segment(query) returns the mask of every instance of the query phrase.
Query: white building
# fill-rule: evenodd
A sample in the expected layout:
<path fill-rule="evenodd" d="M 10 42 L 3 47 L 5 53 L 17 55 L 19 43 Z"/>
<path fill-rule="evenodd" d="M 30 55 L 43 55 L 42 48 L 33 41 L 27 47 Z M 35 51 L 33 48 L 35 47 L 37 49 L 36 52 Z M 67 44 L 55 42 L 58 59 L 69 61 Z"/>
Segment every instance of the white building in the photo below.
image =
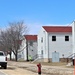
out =
<path fill-rule="evenodd" d="M 33 61 L 35 59 L 37 58 L 37 35 L 25 35 L 23 38 L 20 48 L 18 55 L 18 60 L 21 59 L 25 60 L 29 60 L 29 56 L 31 56 Z"/>
<path fill-rule="evenodd" d="M 71 24 L 72 26 L 72 38 L 73 40 L 72 39 L 73 43 L 73 53 L 75 53 L 75 21 Z"/>
<path fill-rule="evenodd" d="M 51 62 L 58 62 L 62 60 L 64 58 L 66 58 L 73 53 L 72 48 L 73 47 L 72 42 L 72 27 L 70 26 L 43 26 L 40 31 L 38 35 L 38 55 L 42 55 L 42 57 L 44 60 L 42 61 L 46 62 L 50 61 Z"/>

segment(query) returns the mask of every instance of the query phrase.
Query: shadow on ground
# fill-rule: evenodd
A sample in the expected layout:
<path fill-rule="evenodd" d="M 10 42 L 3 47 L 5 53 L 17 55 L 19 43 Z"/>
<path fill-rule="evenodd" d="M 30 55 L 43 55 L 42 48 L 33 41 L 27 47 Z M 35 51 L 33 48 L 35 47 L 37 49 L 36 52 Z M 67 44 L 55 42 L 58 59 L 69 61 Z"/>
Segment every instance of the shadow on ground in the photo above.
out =
<path fill-rule="evenodd" d="M 15 70 L 17 68 L 11 67 L 7 67 L 7 69 L 5 69 L 2 67 L 0 67 L 0 69 L 5 70 Z"/>

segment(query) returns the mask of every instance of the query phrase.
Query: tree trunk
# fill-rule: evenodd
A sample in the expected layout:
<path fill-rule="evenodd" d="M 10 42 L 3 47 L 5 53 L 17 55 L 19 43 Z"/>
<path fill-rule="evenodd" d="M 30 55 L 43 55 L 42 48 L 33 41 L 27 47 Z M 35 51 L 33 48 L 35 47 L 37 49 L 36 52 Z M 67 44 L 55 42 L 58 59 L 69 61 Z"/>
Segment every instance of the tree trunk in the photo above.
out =
<path fill-rule="evenodd" d="M 18 54 L 16 49 L 15 59 L 17 62 L 17 54 Z"/>
<path fill-rule="evenodd" d="M 11 56 L 11 50 L 10 53 L 10 61 L 12 59 Z"/>

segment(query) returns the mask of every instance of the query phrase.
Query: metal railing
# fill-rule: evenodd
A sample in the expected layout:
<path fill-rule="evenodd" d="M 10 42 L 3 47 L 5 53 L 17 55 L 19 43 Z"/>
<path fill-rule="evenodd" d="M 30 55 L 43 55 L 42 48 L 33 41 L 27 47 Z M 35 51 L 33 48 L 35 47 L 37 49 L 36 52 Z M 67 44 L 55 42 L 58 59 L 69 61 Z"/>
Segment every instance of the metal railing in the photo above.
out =
<path fill-rule="evenodd" d="M 72 54 L 67 57 L 67 64 L 69 62 L 69 58 L 73 63 L 73 59 L 75 59 L 75 53 Z"/>
<path fill-rule="evenodd" d="M 34 61 L 37 57 L 38 59 L 38 54 L 34 55 L 32 58 Z"/>
<path fill-rule="evenodd" d="M 43 57 L 40 53 L 39 55 L 37 54 L 32 57 L 33 59 L 32 63 L 38 60 L 42 60 L 43 58 Z"/>
<path fill-rule="evenodd" d="M 67 57 L 67 58 L 71 58 L 75 57 L 75 53 L 72 54 Z"/>

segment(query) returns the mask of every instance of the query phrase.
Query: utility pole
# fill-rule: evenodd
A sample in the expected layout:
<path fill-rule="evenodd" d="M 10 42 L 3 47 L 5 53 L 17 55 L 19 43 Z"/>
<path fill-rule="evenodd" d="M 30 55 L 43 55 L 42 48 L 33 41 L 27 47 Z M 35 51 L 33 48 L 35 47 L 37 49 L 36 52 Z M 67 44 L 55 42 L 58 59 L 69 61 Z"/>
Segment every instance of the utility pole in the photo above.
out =
<path fill-rule="evenodd" d="M 27 62 L 28 60 L 28 41 L 26 41 L 26 46 L 27 58 Z"/>

